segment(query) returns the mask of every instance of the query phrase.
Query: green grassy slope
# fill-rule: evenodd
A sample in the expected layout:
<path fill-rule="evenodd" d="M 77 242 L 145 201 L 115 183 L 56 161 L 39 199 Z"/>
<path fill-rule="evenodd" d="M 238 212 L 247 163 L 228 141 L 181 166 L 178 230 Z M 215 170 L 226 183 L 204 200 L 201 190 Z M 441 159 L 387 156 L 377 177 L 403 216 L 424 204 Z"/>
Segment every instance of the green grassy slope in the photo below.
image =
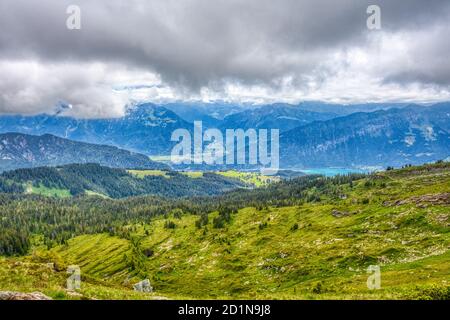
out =
<path fill-rule="evenodd" d="M 225 171 L 214 171 L 215 174 L 228 178 L 236 179 L 250 186 L 256 187 L 260 187 L 265 186 L 273 182 L 277 182 L 281 180 L 281 178 L 277 176 L 267 176 L 262 174 L 258 172 L 242 172 L 234 170 L 227 170 Z M 181 173 L 192 178 L 199 178 L 203 176 L 203 172 L 199 171 L 186 171 Z"/>
<path fill-rule="evenodd" d="M 50 188 L 42 185 L 36 186 L 34 186 L 30 183 L 28 183 L 26 187 L 26 192 L 29 193 L 38 194 L 44 196 L 62 198 L 71 196 L 70 190 L 66 189 L 54 188 Z"/>
<path fill-rule="evenodd" d="M 148 176 L 159 176 L 169 178 L 168 174 L 167 176 L 167 171 L 159 170 L 127 170 L 127 172 L 139 178 L 143 178 L 142 179 Z"/>
<path fill-rule="evenodd" d="M 185 214 L 180 218 L 170 216 L 154 218 L 149 224 L 130 225 L 140 242 L 133 246 L 131 241 L 103 234 L 78 236 L 49 251 L 37 245 L 30 256 L 0 260 L 0 290 L 42 291 L 57 298 L 80 298 L 70 296 L 64 289 L 65 267 L 70 264 L 80 265 L 83 276 L 81 293 L 85 298 L 150 299 L 165 297 L 170 298 L 333 299 L 450 299 L 450 171 L 447 166 L 428 166 L 381 173 L 342 187 L 342 195 L 340 200 L 325 199 L 315 203 L 307 203 L 293 207 L 271 207 L 261 210 L 246 208 L 239 210 L 223 228 L 215 229 L 212 222 L 217 213 L 210 213 L 208 225 L 199 229 L 194 225 L 199 216 Z M 368 265 L 379 265 L 381 270 L 381 290 L 369 290 L 366 286 Z M 132 292 L 132 284 L 149 277 L 155 290 L 154 294 L 140 294 Z M 45 262 L 57 262 L 61 271 L 50 269 L 42 271 Z M 167 221 L 175 222 L 175 228 L 167 228 Z M 47 281 L 40 280 L 42 273 Z"/>
<path fill-rule="evenodd" d="M 234 170 L 230 170 L 226 171 L 221 171 L 217 172 L 217 174 L 222 175 L 226 177 L 237 179 L 238 179 L 246 183 L 259 187 L 267 185 L 270 183 L 280 181 L 280 178 L 277 176 L 269 176 L 263 175 L 258 172 L 241 172 Z"/>
<path fill-rule="evenodd" d="M 225 171 L 218 171 L 210 172 L 227 178 L 235 179 L 250 186 L 257 187 L 265 186 L 273 182 L 277 182 L 281 180 L 281 178 L 277 176 L 265 176 L 258 172 L 242 172 L 234 170 L 229 170 Z M 143 178 L 147 176 L 162 176 L 167 178 L 171 177 L 167 175 L 167 171 L 155 170 L 128 170 L 128 172 L 139 178 Z M 204 176 L 204 173 L 200 171 L 187 171 L 179 173 L 190 178 L 200 178 Z"/>

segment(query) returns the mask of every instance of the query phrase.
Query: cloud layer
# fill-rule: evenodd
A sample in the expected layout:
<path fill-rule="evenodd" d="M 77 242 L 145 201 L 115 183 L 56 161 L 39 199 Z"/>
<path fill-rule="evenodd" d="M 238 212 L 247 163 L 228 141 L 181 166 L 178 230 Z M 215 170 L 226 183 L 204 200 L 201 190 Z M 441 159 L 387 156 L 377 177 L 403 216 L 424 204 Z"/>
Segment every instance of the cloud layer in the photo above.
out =
<path fill-rule="evenodd" d="M 366 28 L 367 8 L 374 1 L 358 0 L 232 0 L 88 1 L 43 0 L 34 2 L 22 0 L 1 0 L 0 5 L 0 112 L 36 113 L 52 109 L 60 100 L 72 104 L 74 115 L 94 117 L 119 115 L 129 100 L 221 99 L 241 102 L 297 101 L 312 99 L 340 102 L 389 101 L 433 101 L 450 99 L 450 40 L 450 2 L 445 0 L 376 1 L 381 8 L 382 30 L 371 31 Z M 66 29 L 67 6 L 77 4 L 81 10 L 81 30 Z"/>

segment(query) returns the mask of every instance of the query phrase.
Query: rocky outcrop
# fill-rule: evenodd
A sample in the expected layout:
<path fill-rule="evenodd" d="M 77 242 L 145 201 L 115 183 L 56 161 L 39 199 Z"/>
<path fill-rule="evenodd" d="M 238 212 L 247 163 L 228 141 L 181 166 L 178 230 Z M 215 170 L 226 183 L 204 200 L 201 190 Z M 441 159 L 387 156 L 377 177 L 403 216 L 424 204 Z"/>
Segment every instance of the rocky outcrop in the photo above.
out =
<path fill-rule="evenodd" d="M 431 194 L 419 196 L 411 197 L 411 198 L 392 201 L 384 201 L 383 205 L 388 207 L 405 205 L 406 204 L 414 204 L 418 207 L 425 207 L 429 205 L 443 205 L 450 204 L 450 193 L 442 193 L 438 194 Z"/>
<path fill-rule="evenodd" d="M 337 218 L 341 218 L 347 216 L 351 215 L 350 214 L 349 212 L 342 212 L 338 210 L 334 209 L 331 213 L 333 217 Z"/>
<path fill-rule="evenodd" d="M 362 212 L 361 210 L 356 211 L 352 212 L 345 211 L 341 211 L 334 209 L 333 209 L 331 213 L 332 216 L 336 218 L 341 218 L 349 216 L 358 214 Z"/>
<path fill-rule="evenodd" d="M 142 281 L 138 283 L 137 283 L 133 286 L 134 290 L 135 291 L 147 293 L 152 293 L 153 291 L 153 289 L 151 285 L 149 280 L 147 279 L 146 279 Z"/>
<path fill-rule="evenodd" d="M 51 300 L 53 299 L 49 297 L 40 292 L 26 293 L 7 291 L 0 291 L 0 300 Z"/>

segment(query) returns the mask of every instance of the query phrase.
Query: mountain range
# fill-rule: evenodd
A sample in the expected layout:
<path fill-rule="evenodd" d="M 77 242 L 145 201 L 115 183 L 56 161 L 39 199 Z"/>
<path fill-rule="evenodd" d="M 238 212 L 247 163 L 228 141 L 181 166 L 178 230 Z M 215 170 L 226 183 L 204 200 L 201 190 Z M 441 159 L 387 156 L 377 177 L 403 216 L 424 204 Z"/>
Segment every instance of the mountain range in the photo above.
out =
<path fill-rule="evenodd" d="M 447 158 L 450 154 L 450 103 L 442 103 L 430 106 L 407 104 L 378 104 L 342 105 L 317 102 L 306 102 L 295 105 L 281 103 L 262 106 L 247 105 L 243 106 L 224 103 L 179 103 L 159 105 L 147 103 L 129 107 L 123 117 L 107 119 L 81 119 L 65 116 L 63 112 L 31 116 L 15 115 L 0 116 L 0 133 L 18 132 L 35 135 L 51 134 L 63 138 L 90 143 L 113 146 L 152 156 L 168 156 L 176 142 L 171 142 L 171 135 L 174 130 L 181 128 L 193 131 L 193 121 L 200 120 L 204 122 L 204 127 L 215 127 L 221 129 L 280 129 L 280 149 L 281 167 L 286 168 L 351 167 L 374 167 L 398 166 L 411 163 L 418 164 Z"/>
<path fill-rule="evenodd" d="M 280 138 L 281 161 L 285 166 L 294 167 L 305 167 L 316 166 L 320 167 L 339 166 L 349 167 L 360 166 L 400 166 L 406 164 L 419 164 L 447 158 L 450 153 L 450 103 L 442 103 L 429 107 L 412 105 L 399 109 L 380 110 L 370 113 L 356 113 L 326 121 L 316 122 L 296 128 L 282 134 Z"/>
<path fill-rule="evenodd" d="M 292 105 L 282 104 L 278 104 L 274 105 L 268 105 L 257 108 L 248 109 L 228 116 L 224 118 L 219 127 L 223 131 L 227 129 L 237 129 L 235 128 L 247 129 L 251 128 L 256 129 L 278 129 L 281 131 L 286 131 L 316 121 L 324 121 L 338 117 L 338 114 L 329 112 L 317 112 L 304 110 Z"/>
<path fill-rule="evenodd" d="M 193 126 L 168 109 L 151 104 L 144 104 L 136 107 L 129 108 L 123 117 L 106 119 L 78 119 L 57 114 L 53 115 L 43 114 L 34 116 L 10 115 L 0 117 L 0 133 L 17 132 L 34 135 L 51 134 L 68 139 L 90 143 L 110 145 L 140 153 L 156 155 L 169 153 L 174 144 L 170 140 L 172 131 L 179 128 L 189 128 Z"/>

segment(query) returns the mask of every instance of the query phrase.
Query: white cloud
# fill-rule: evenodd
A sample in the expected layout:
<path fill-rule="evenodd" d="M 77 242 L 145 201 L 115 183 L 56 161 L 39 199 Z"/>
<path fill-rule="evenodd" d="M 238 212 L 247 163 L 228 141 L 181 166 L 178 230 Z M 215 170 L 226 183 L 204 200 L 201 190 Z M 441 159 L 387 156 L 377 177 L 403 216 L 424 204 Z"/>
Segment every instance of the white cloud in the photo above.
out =
<path fill-rule="evenodd" d="M 448 1 L 434 0 L 430 1 L 410 0 L 408 6 L 395 1 L 379 0 L 382 11 L 382 31 L 369 31 L 366 27 L 366 8 L 370 1 L 292 0 L 203 1 L 199 0 L 173 1 L 129 1 L 111 0 L 107 2 L 79 1 L 82 14 L 82 30 L 70 31 L 65 28 L 66 8 L 70 1 L 43 0 L 36 4 L 21 0 L 3 0 L 0 4 L 0 113 L 37 113 L 51 110 L 61 101 L 74 105 L 67 113 L 85 117 L 119 116 L 123 113 L 125 104 L 138 101 L 165 102 L 175 100 L 191 100 L 265 103 L 283 101 L 293 103 L 304 100 L 318 100 L 346 103 L 401 101 L 432 102 L 450 99 L 450 43 L 446 40 L 450 31 L 448 16 L 450 6 Z"/>
<path fill-rule="evenodd" d="M 53 111 L 59 103 L 64 102 L 73 107 L 64 114 L 85 117 L 113 117 L 122 115 L 125 107 L 133 98 L 126 90 L 115 90 L 116 87 L 133 86 L 140 84 L 152 85 L 159 82 L 159 77 L 152 73 L 135 70 L 116 64 L 106 64 L 98 62 L 90 63 L 46 63 L 30 60 L 0 61 L 0 103 L 0 112 L 7 113 L 26 113 L 30 114 Z"/>

